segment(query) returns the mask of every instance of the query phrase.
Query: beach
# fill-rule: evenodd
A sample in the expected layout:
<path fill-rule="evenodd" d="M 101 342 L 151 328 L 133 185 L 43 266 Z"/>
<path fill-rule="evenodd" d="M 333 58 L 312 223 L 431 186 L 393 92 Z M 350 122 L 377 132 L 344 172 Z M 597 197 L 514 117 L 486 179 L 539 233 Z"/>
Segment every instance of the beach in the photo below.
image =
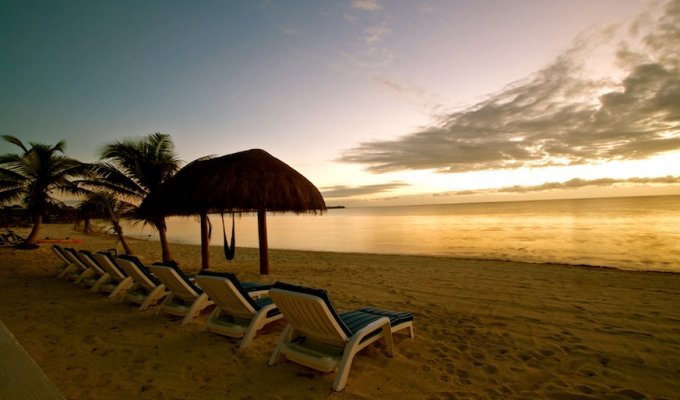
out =
<path fill-rule="evenodd" d="M 0 319 L 67 399 L 387 399 L 680 399 L 680 274 L 626 271 L 604 268 L 457 259 L 444 257 L 270 250 L 270 276 L 259 276 L 257 249 L 238 248 L 234 262 L 226 262 L 219 246 L 211 248 L 212 269 L 235 272 L 240 280 L 269 283 L 277 280 L 327 289 L 337 309 L 344 310 L 368 306 L 414 313 L 415 339 L 401 333 L 395 336 L 396 356 L 387 358 L 382 342 L 364 349 L 354 360 L 346 388 L 338 394 L 329 389 L 335 374 L 325 374 L 285 361 L 271 367 L 266 364 L 286 323 L 282 319 L 262 329 L 244 354 L 237 353 L 238 340 L 200 331 L 207 314 L 182 327 L 178 318 L 155 313 L 155 309 L 138 312 L 132 304 L 117 302 L 55 277 L 61 262 L 52 252 L 48 243 L 33 251 L 0 247 Z M 112 236 L 80 234 L 69 225 L 43 225 L 41 237 L 81 239 L 73 248 L 97 251 L 121 247 Z M 173 256 L 185 272 L 196 272 L 200 267 L 200 247 L 192 245 L 171 244 Z M 134 252 L 147 264 L 160 260 L 160 245 L 154 240 L 130 240 Z M 24 237 L 29 229 L 14 230 Z"/>

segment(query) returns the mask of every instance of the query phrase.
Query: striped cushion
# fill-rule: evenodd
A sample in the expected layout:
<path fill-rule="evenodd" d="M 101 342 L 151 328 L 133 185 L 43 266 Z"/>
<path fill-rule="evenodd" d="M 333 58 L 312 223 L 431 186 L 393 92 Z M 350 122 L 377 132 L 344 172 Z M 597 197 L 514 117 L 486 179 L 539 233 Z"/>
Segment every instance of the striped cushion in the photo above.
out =
<path fill-rule="evenodd" d="M 266 290 L 268 290 L 272 288 L 273 284 L 263 284 L 255 282 L 240 282 L 242 288 L 247 292 Z"/>
<path fill-rule="evenodd" d="M 257 290 L 250 286 L 250 289 L 246 289 L 243 284 L 243 283 L 239 281 L 235 274 L 227 272 L 218 272 L 202 270 L 199 274 L 205 276 L 210 276 L 222 278 L 230 281 L 242 297 L 256 310 L 260 310 L 261 306 L 253 299 L 252 299 L 248 293 L 250 291 Z"/>
<path fill-rule="evenodd" d="M 260 309 L 267 306 L 271 304 L 273 304 L 273 300 L 269 297 L 266 297 L 254 300 L 254 304 L 255 302 L 259 308 L 257 309 Z M 280 310 L 278 308 L 274 308 L 267 313 L 267 317 L 271 317 L 275 315 L 280 314 Z"/>
<path fill-rule="evenodd" d="M 274 285 L 273 288 L 306 294 L 320 298 L 325 304 L 331 314 L 343 331 L 348 337 L 353 335 L 355 331 L 350 330 L 349 328 L 339 316 L 332 303 L 326 290 L 322 289 L 314 288 L 277 281 Z"/>
<path fill-rule="evenodd" d="M 238 281 L 242 289 L 247 292 L 255 291 L 268 290 L 272 288 L 273 284 L 266 284 L 254 282 L 248 282 Z M 206 270 L 201 270 L 200 275 L 221 277 L 223 278 L 230 279 L 231 276 L 235 278 L 235 274 L 227 272 L 214 271 Z M 234 282 L 234 280 L 231 281 Z"/>
<path fill-rule="evenodd" d="M 362 311 L 357 310 L 353 311 L 348 311 L 339 313 L 340 318 L 351 332 L 352 336 L 355 334 L 366 326 L 375 321 L 383 317 L 382 316 L 364 312 Z"/>
<path fill-rule="evenodd" d="M 135 264 L 142 273 L 156 286 L 160 284 L 160 282 L 149 270 L 136 256 L 130 255 L 122 255 L 118 257 L 127 260 Z"/>
<path fill-rule="evenodd" d="M 153 265 L 168 267 L 174 270 L 179 277 L 192 289 L 199 295 L 203 293 L 203 290 L 194 284 L 186 274 L 181 270 L 179 268 L 176 263 L 171 263 L 155 262 Z"/>
<path fill-rule="evenodd" d="M 406 322 L 413 320 L 413 314 L 409 312 L 399 312 L 383 310 L 371 307 L 367 307 L 365 308 L 361 308 L 359 311 L 380 316 L 384 316 L 390 318 L 390 324 L 393 326 Z"/>

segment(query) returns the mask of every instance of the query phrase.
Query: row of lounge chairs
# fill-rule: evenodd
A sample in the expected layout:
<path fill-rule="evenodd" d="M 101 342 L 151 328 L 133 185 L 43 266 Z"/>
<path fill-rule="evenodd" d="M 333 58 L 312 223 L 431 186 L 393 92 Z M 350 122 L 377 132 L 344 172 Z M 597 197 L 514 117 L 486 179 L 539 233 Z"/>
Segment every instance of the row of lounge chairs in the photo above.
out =
<path fill-rule="evenodd" d="M 208 306 L 216 305 L 202 329 L 226 336 L 240 338 L 239 351 L 244 351 L 261 328 L 274 321 L 285 317 L 287 324 L 269 360 L 268 365 L 276 365 L 282 354 L 289 360 L 323 372 L 338 371 L 331 388 L 337 392 L 344 388 L 354 356 L 361 350 L 380 339 L 384 340 L 388 357 L 394 355 L 393 333 L 404 330 L 413 338 L 413 314 L 406 312 L 387 311 L 374 308 L 363 308 L 353 311 L 337 312 L 325 290 L 278 282 L 272 285 L 242 282 L 232 273 L 203 271 L 194 277 L 187 276 L 177 266 L 159 263 L 147 267 L 137 257 L 126 255 L 117 256 L 109 252 L 96 253 L 53 245 L 52 250 L 64 262 L 57 276 L 91 287 L 92 292 L 107 292 L 111 298 L 136 303 L 141 311 L 157 304 L 156 314 L 161 312 L 182 317 L 182 325 L 191 322 Z"/>

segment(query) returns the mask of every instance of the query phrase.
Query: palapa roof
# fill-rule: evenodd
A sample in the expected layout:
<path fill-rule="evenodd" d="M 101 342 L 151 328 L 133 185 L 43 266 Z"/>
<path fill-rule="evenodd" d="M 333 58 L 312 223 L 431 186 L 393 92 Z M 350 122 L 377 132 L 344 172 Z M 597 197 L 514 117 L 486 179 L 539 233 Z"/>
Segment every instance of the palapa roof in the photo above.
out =
<path fill-rule="evenodd" d="M 143 214 L 150 215 L 156 214 L 167 215 L 194 215 L 204 212 L 210 213 L 223 212 L 251 212 L 263 209 L 267 211 L 304 213 L 326 210 L 325 202 L 318 189 L 301 174 L 288 165 L 261 149 L 253 149 L 219 157 L 195 161 L 187 165 L 170 178 L 155 191 L 149 194 L 140 207 Z"/>

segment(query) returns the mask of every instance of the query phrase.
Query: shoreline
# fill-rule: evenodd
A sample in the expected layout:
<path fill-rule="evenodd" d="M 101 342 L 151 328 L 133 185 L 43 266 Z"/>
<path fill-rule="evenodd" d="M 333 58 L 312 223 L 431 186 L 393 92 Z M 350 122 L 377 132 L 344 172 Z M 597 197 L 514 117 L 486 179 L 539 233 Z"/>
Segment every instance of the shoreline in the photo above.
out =
<path fill-rule="evenodd" d="M 630 272 L 673 274 L 675 275 L 680 274 L 680 270 L 676 271 L 670 270 L 639 269 L 606 265 L 587 264 L 583 263 L 573 264 L 561 262 L 533 261 L 493 258 L 458 257 L 450 255 L 432 254 L 386 253 L 364 252 L 350 252 L 344 251 L 295 249 L 275 248 L 269 247 L 269 251 L 293 251 L 317 253 L 342 254 L 372 255 L 381 256 L 410 257 L 430 257 L 448 259 L 462 262 L 466 261 L 481 262 L 486 262 L 517 263 L 531 265 L 551 265 L 563 267 L 580 268 L 605 269 Z M 149 238 L 143 238 L 136 236 L 125 236 L 129 240 L 147 242 L 155 242 L 160 247 L 160 242 L 157 236 L 152 236 Z M 178 242 L 169 240 L 170 245 L 193 246 L 200 246 L 200 244 Z M 211 254 L 216 249 L 221 249 L 223 245 L 210 243 Z M 237 249 L 245 249 L 257 251 L 257 247 L 237 247 Z M 103 235 L 105 234 L 104 233 L 92 233 Z"/>
<path fill-rule="evenodd" d="M 270 250 L 271 276 L 259 276 L 257 249 L 239 247 L 235 261 L 227 264 L 221 251 L 210 252 L 213 269 L 233 271 L 243 281 L 272 282 L 279 280 L 327 289 L 337 309 L 345 310 L 368 306 L 414 312 L 415 339 L 402 335 L 395 336 L 396 356 L 385 357 L 383 344 L 366 348 L 355 358 L 346 389 L 338 395 L 329 391 L 334 374 L 323 374 L 286 361 L 268 368 L 267 361 L 286 323 L 281 320 L 261 330 L 245 354 L 236 353 L 238 341 L 200 330 L 206 314 L 193 323 L 181 327 L 180 320 L 150 311 L 138 312 L 128 303 L 117 303 L 54 277 L 55 267 L 61 263 L 46 244 L 34 251 L 0 248 L 0 318 L 67 399 L 116 398 L 124 399 L 301 398 L 381 399 L 398 396 L 405 399 L 443 399 L 610 398 L 631 399 L 674 398 L 680 390 L 680 310 L 676 304 L 680 294 L 680 277 L 676 274 L 641 273 L 616 269 L 495 261 L 452 259 L 447 257 Z M 75 249 L 103 250 L 114 247 L 121 251 L 114 238 L 75 232 L 70 225 L 46 225 L 40 236 L 81 238 L 84 242 L 74 245 Z M 199 270 L 200 246 L 172 244 L 171 251 L 186 272 Z M 134 240 L 131 246 L 146 264 L 161 258 L 158 241 Z"/>

